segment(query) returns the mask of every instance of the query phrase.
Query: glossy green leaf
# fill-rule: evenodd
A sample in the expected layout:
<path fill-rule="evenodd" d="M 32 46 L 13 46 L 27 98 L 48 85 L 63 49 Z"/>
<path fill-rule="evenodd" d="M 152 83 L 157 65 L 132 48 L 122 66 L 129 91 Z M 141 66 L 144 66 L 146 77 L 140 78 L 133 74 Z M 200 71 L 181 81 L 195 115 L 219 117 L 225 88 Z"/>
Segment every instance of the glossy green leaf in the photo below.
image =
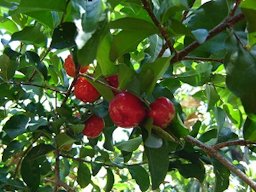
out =
<path fill-rule="evenodd" d="M 108 168 L 107 171 L 107 176 L 106 177 L 107 181 L 105 186 L 104 189 L 106 192 L 110 192 L 112 190 L 114 183 L 115 179 L 114 181 L 114 175 L 111 169 Z"/>
<path fill-rule="evenodd" d="M 80 162 L 78 167 L 77 176 L 77 180 L 78 184 L 82 187 L 80 188 L 85 188 L 91 181 L 91 173 L 89 167 L 84 163 Z"/>
<path fill-rule="evenodd" d="M 177 76 L 180 81 L 187 83 L 193 86 L 199 86 L 204 85 L 208 80 L 209 82 L 210 78 L 212 66 L 210 63 L 204 63 L 202 64 L 198 64 L 195 68 L 195 69 L 192 68 L 181 74 Z"/>
<path fill-rule="evenodd" d="M 136 182 L 139 186 L 141 191 L 146 191 L 148 189 L 150 185 L 149 176 L 147 172 L 142 166 L 136 165 L 134 166 L 129 166 L 128 169 L 133 179 L 135 179 Z"/>
<path fill-rule="evenodd" d="M 85 12 L 82 17 L 82 26 L 85 32 L 90 32 L 96 29 L 97 27 L 97 25 L 100 20 L 102 15 L 103 9 L 102 1 L 100 0 L 96 0 L 92 1 L 87 1 L 85 7 Z"/>
<path fill-rule="evenodd" d="M 52 41 L 50 47 L 53 48 L 59 49 L 68 48 L 72 47 L 76 45 L 75 40 L 77 34 L 77 30 L 76 25 L 72 22 L 64 22 L 55 28 L 52 37 Z"/>
<path fill-rule="evenodd" d="M 189 129 L 185 126 L 180 117 L 178 113 L 176 113 L 176 115 L 169 126 L 170 128 L 170 132 L 175 135 L 175 136 L 179 138 L 184 137 L 189 134 Z"/>
<path fill-rule="evenodd" d="M 114 61 L 125 54 L 131 51 L 134 51 L 139 43 L 147 37 L 155 33 L 151 31 L 138 30 L 138 31 L 130 29 L 128 30 L 123 30 L 113 37 L 112 47 L 111 48 L 110 53 L 110 57 L 112 61 Z"/>
<path fill-rule="evenodd" d="M 26 26 L 25 28 L 20 31 L 13 33 L 11 39 L 13 41 L 19 41 L 23 42 L 27 44 L 35 44 L 40 46 L 44 46 L 46 45 L 46 41 L 47 39 L 45 34 L 41 31 L 39 26 Z"/>
<path fill-rule="evenodd" d="M 4 54 L 0 56 L 0 76 L 3 80 L 7 81 L 11 79 L 14 75 L 18 64 L 15 60 L 11 60 L 7 55 Z"/>
<path fill-rule="evenodd" d="M 243 129 L 243 135 L 245 140 L 256 141 L 256 121 L 252 120 L 251 119 L 247 117 L 247 118 L 244 124 Z"/>
<path fill-rule="evenodd" d="M 256 114 L 256 79 L 254 78 L 256 74 L 256 59 L 254 55 L 250 52 L 234 42 L 230 42 L 230 46 L 233 46 L 233 48 L 229 50 L 229 51 L 225 59 L 225 66 L 227 75 L 226 79 L 226 83 L 229 89 L 241 99 L 242 103 L 247 114 L 251 115 Z"/>
<path fill-rule="evenodd" d="M 126 89 L 129 84 L 130 83 L 131 83 L 133 78 L 136 74 L 134 70 L 132 68 L 125 64 L 120 64 L 116 67 L 118 67 L 118 74 L 119 88 L 122 90 Z"/>
<path fill-rule="evenodd" d="M 215 87 L 212 85 L 206 85 L 205 89 L 207 100 L 208 98 L 208 110 L 213 109 L 214 105 L 219 101 L 220 97 L 217 92 Z"/>
<path fill-rule="evenodd" d="M 73 144 L 75 141 L 76 140 L 70 137 L 70 136 L 65 133 L 61 133 L 57 135 L 56 138 L 56 143 L 58 148 L 60 148 L 64 146 Z"/>
<path fill-rule="evenodd" d="M 165 140 L 160 148 L 150 148 L 145 146 L 145 151 L 148 161 L 149 169 L 151 176 L 152 188 L 153 190 L 157 189 L 162 182 L 163 182 L 168 171 L 169 161 L 169 150 L 170 150 L 167 142 Z"/>
<path fill-rule="evenodd" d="M 197 41 L 201 44 L 204 43 L 207 38 L 208 34 L 208 31 L 205 29 L 195 29 L 197 30 L 193 30 L 192 33 Z"/>
<path fill-rule="evenodd" d="M 28 0 L 21 0 L 19 7 L 19 11 L 21 12 L 34 11 L 59 11 L 61 12 L 65 10 L 65 6 L 66 2 L 65 0 L 57 0 L 53 1 L 49 0 L 40 1 Z"/>
<path fill-rule="evenodd" d="M 148 95 L 151 94 L 158 80 L 163 76 L 167 69 L 168 69 L 169 65 L 170 58 L 160 58 L 155 61 L 156 62 L 144 64 L 141 69 L 139 79 L 140 77 L 141 87 L 142 91 L 145 91 Z"/>
<path fill-rule="evenodd" d="M 141 137 L 137 137 L 132 139 L 131 139 L 127 141 L 123 141 L 119 143 L 116 144 L 116 147 L 120 150 L 124 151 L 131 152 L 135 151 L 141 144 L 142 143 L 142 139 Z"/>
<path fill-rule="evenodd" d="M 28 125 L 29 119 L 28 117 L 22 114 L 18 114 L 11 117 L 6 123 L 3 128 L 3 129 L 7 134 L 9 137 L 14 138 L 18 136 L 19 135 L 23 134 L 25 132 Z"/>
<path fill-rule="evenodd" d="M 17 25 L 13 20 L 6 18 L 4 21 L 0 22 L 0 28 L 4 29 L 11 33 L 13 33 L 19 31 L 19 29 Z"/>
<path fill-rule="evenodd" d="M 114 62 L 111 61 L 109 56 L 110 52 L 110 50 L 112 42 L 112 38 L 110 34 L 107 34 L 106 36 L 102 38 L 98 45 L 98 47 L 96 57 L 97 61 L 100 66 L 102 74 L 102 75 L 107 76 L 112 74 L 116 72 L 116 67 L 114 63 Z"/>
<path fill-rule="evenodd" d="M 229 181 L 230 171 L 224 166 L 220 163 L 216 161 L 213 162 L 215 178 L 215 183 L 214 192 L 221 192 L 225 191 L 228 187 L 229 185 Z"/>

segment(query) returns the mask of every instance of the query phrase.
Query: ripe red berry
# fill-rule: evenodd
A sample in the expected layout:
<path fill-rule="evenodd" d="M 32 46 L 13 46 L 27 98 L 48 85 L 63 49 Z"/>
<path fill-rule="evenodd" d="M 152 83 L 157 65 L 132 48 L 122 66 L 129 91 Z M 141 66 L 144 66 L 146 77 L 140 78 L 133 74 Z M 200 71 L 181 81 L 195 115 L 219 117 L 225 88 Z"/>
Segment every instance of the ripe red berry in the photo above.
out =
<path fill-rule="evenodd" d="M 150 109 L 148 115 L 150 117 L 153 119 L 153 124 L 163 128 L 167 127 L 167 125 L 171 122 L 175 115 L 175 108 L 173 104 L 168 98 L 164 97 L 158 97 L 154 102 L 150 104 Z"/>
<path fill-rule="evenodd" d="M 95 115 L 92 116 L 85 122 L 83 131 L 83 135 L 87 136 L 89 138 L 95 138 L 99 136 L 102 132 L 104 127 L 104 120 L 101 118 Z"/>
<path fill-rule="evenodd" d="M 134 95 L 128 92 L 121 92 L 116 95 L 112 100 L 109 105 L 109 113 L 110 117 L 114 123 L 116 125 L 120 127 L 127 128 L 131 128 L 137 126 L 144 118 L 146 114 L 146 111 L 144 105 L 140 99 Z"/>
<path fill-rule="evenodd" d="M 74 86 L 74 95 L 80 100 L 84 102 L 93 102 L 97 100 L 100 96 L 99 92 L 96 89 L 87 79 L 83 77 L 79 77 L 76 82 Z"/>
<path fill-rule="evenodd" d="M 65 60 L 64 64 L 64 68 L 66 72 L 69 76 L 74 77 L 76 75 L 76 71 L 75 64 L 73 60 L 72 55 L 69 55 Z M 89 66 L 82 66 L 84 67 L 80 67 L 80 71 L 78 72 L 83 73 L 84 73 L 88 70 Z"/>
<path fill-rule="evenodd" d="M 111 75 L 113 76 L 109 76 L 104 79 L 108 82 L 109 85 L 115 88 L 118 88 L 119 84 L 118 77 L 117 75 Z M 116 95 L 118 92 L 114 90 L 113 89 L 113 93 Z"/>

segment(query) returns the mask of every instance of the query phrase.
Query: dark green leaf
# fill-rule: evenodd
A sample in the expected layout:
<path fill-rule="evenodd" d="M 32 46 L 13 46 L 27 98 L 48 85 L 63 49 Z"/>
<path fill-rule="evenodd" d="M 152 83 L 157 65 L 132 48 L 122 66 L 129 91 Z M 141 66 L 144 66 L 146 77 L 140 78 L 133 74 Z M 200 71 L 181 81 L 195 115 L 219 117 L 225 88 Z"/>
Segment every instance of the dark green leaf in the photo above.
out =
<path fill-rule="evenodd" d="M 247 117 L 247 118 L 244 124 L 243 129 L 243 135 L 245 140 L 256 141 L 256 121 L 252 120 L 251 119 Z"/>
<path fill-rule="evenodd" d="M 204 43 L 207 38 L 208 34 L 208 31 L 205 29 L 195 29 L 197 30 L 193 30 L 192 33 L 197 41 L 201 44 Z"/>
<path fill-rule="evenodd" d="M 64 0 L 57 0 L 53 1 L 49 0 L 40 1 L 28 0 L 21 0 L 19 7 L 20 12 L 38 11 L 64 11 L 65 9 L 66 1 Z"/>
<path fill-rule="evenodd" d="M 77 30 L 76 25 L 72 22 L 67 22 L 60 24 L 56 29 L 55 27 L 54 33 L 53 31 L 51 46 L 49 47 L 59 49 L 68 48 L 72 47 L 76 45 L 75 40 L 77 34 Z"/>
<path fill-rule="evenodd" d="M 72 145 L 75 141 L 76 140 L 72 138 L 65 133 L 61 133 L 57 135 L 56 138 L 56 143 L 58 148 L 61 148 L 67 145 Z"/>
<path fill-rule="evenodd" d="M 80 188 L 85 188 L 91 181 L 91 175 L 90 170 L 86 164 L 81 162 L 79 164 L 77 175 L 77 180 L 78 184 L 82 187 Z"/>
<path fill-rule="evenodd" d="M 13 41 L 19 41 L 23 42 L 27 44 L 35 44 L 41 46 L 45 46 L 47 38 L 45 34 L 41 31 L 39 26 L 26 26 L 24 29 L 18 32 L 13 33 L 11 39 Z"/>
<path fill-rule="evenodd" d="M 128 169 L 133 179 L 135 179 L 136 182 L 139 186 L 141 191 L 146 191 L 149 187 L 150 183 L 149 178 L 149 176 L 147 172 L 142 166 L 136 165 L 134 166 L 129 166 Z"/>
<path fill-rule="evenodd" d="M 157 81 L 163 76 L 167 69 L 168 69 L 169 65 L 170 58 L 159 58 L 153 63 L 148 63 L 143 65 L 141 70 L 140 72 L 140 76 L 139 76 L 141 84 L 141 89 L 147 93 L 148 95 L 151 94 L 155 86 Z"/>
<path fill-rule="evenodd" d="M 131 140 L 121 142 L 116 144 L 116 147 L 120 150 L 124 151 L 131 152 L 135 151 L 141 144 L 142 142 L 142 138 L 140 137 L 135 137 L 137 138 L 129 139 Z"/>
<path fill-rule="evenodd" d="M 224 166 L 223 165 L 216 161 L 213 162 L 215 177 L 215 185 L 214 192 L 221 192 L 225 191 L 228 187 L 229 185 L 229 181 L 230 171 Z"/>
<path fill-rule="evenodd" d="M 217 92 L 215 87 L 212 85 L 206 85 L 205 92 L 206 92 L 206 96 L 208 100 L 208 110 L 212 109 L 217 102 L 218 102 L 220 98 Z"/>
<path fill-rule="evenodd" d="M 112 190 L 114 183 L 114 176 L 112 170 L 108 168 L 107 171 L 107 178 L 106 176 L 107 182 L 104 189 L 105 191 L 106 192 L 110 192 Z"/>
<path fill-rule="evenodd" d="M 17 67 L 17 64 L 15 60 L 11 60 L 7 55 L 4 54 L 0 56 L 0 76 L 3 80 L 7 81 L 11 79 L 14 75 Z"/>
<path fill-rule="evenodd" d="M 3 129 L 7 134 L 9 137 L 14 138 L 21 134 L 25 132 L 28 125 L 29 119 L 28 117 L 22 114 L 18 114 L 20 115 L 15 115 L 10 118 L 6 123 L 3 128 Z"/>

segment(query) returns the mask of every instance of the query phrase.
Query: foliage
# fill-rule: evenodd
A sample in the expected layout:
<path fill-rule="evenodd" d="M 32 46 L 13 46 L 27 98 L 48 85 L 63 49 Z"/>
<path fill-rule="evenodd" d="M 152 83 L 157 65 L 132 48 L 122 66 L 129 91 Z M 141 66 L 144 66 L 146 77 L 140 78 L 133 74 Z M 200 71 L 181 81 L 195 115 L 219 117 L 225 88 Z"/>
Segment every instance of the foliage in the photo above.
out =
<path fill-rule="evenodd" d="M 0 53 L 0 149 L 1 153 L 0 174 L 0 191 L 107 191 L 149 191 L 153 190 L 170 191 L 232 191 L 248 191 L 252 186 L 244 185 L 241 174 L 246 173 L 248 178 L 255 178 L 255 172 L 250 164 L 255 161 L 256 103 L 256 80 L 255 19 L 256 12 L 254 0 L 214 0 L 204 3 L 199 0 L 125 0 L 121 1 L 109 0 L 45 0 L 41 1 L 27 0 L 0 0 L 0 34 L 1 38 Z M 152 124 L 152 119 L 147 118 L 138 126 L 131 129 L 120 128 L 113 124 L 108 113 L 109 102 L 119 90 L 126 90 L 139 97 L 146 107 L 160 96 L 165 96 L 175 104 L 176 116 L 166 129 L 162 129 Z M 89 66 L 88 73 L 82 75 L 97 89 L 101 96 L 96 102 L 85 103 L 76 98 L 73 92 L 74 85 L 79 75 L 79 66 Z M 88 138 L 82 134 L 85 121 L 94 114 L 104 119 L 105 126 L 101 135 L 96 138 Z M 76 77 L 69 77 L 64 70 L 64 60 L 70 53 L 73 57 L 77 70 Z M 110 87 L 105 78 L 117 74 L 119 83 L 117 88 Z M 231 162 L 234 166 L 223 163 L 220 158 L 225 162 Z"/>

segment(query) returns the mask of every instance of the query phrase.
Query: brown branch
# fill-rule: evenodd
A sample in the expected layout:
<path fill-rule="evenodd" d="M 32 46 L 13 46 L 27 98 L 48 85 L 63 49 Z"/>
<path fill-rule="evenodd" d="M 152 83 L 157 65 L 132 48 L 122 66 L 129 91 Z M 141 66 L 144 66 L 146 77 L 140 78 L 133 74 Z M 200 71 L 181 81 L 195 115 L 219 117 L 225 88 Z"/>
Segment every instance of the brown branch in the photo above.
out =
<path fill-rule="evenodd" d="M 162 36 L 166 42 L 168 47 L 169 48 L 171 52 L 176 53 L 176 51 L 173 46 L 168 34 L 168 32 L 164 26 L 159 22 L 152 10 L 150 4 L 148 0 L 141 0 L 142 3 L 144 8 L 147 12 L 148 14 L 151 18 L 153 22 L 158 28 Z"/>
<path fill-rule="evenodd" d="M 211 157 L 215 158 L 217 160 L 228 169 L 236 175 L 243 181 L 247 184 L 254 190 L 256 191 L 256 183 L 252 180 L 244 173 L 239 169 L 237 168 L 230 162 L 221 155 L 217 150 L 212 147 L 207 145 L 196 139 L 190 136 L 186 136 L 184 139 L 188 142 L 202 149 L 205 153 Z"/>
<path fill-rule="evenodd" d="M 240 4 L 242 0 L 236 0 L 236 2 L 234 6 L 229 15 L 230 17 L 231 15 L 231 17 L 235 15 L 236 10 L 238 9 L 239 5 Z"/>
<path fill-rule="evenodd" d="M 226 19 L 218 25 L 211 30 L 210 30 L 206 39 L 206 41 L 214 37 L 221 32 L 227 28 L 232 26 L 246 17 L 243 15 L 245 14 L 241 13 L 237 15 Z M 171 60 L 171 64 L 173 64 L 178 61 L 180 61 L 185 57 L 191 52 L 200 46 L 200 44 L 198 41 L 194 41 L 182 50 L 181 51 L 176 53 L 176 54 Z"/>
<path fill-rule="evenodd" d="M 185 56 L 182 60 L 186 60 L 199 61 L 203 61 L 216 62 L 223 63 L 224 61 L 224 59 L 218 58 L 210 58 L 196 57 Z"/>
<path fill-rule="evenodd" d="M 55 173 L 55 183 L 54 192 L 57 192 L 60 185 L 60 157 L 59 159 L 60 155 L 59 150 L 58 148 L 55 152 L 56 157 L 55 160 L 55 171 L 54 169 Z"/>
<path fill-rule="evenodd" d="M 216 144 L 212 146 L 215 150 L 218 150 L 225 147 L 233 146 L 237 145 L 241 146 L 256 145 L 256 142 L 244 140 L 232 140 L 234 141 L 229 141 Z"/>

